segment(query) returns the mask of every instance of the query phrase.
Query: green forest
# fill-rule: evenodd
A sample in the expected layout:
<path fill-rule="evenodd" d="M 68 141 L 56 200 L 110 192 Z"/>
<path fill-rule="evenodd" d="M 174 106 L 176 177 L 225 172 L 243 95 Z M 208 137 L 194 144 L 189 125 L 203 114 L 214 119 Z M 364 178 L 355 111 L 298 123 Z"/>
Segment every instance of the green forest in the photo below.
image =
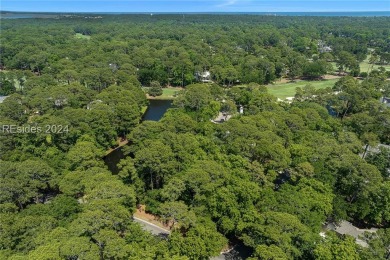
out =
<path fill-rule="evenodd" d="M 31 260 L 209 259 L 238 244 L 245 246 L 249 259 L 278 260 L 288 259 L 353 260 L 390 259 L 390 104 L 381 102 L 390 96 L 390 17 L 298 17 L 255 15 L 145 14 L 92 16 L 60 16 L 56 19 L 1 19 L 0 96 L 8 96 L 0 104 L 0 259 Z M 159 121 L 142 120 L 150 97 L 157 98 L 168 94 L 174 103 Z M 324 228 L 325 224 L 346 221 L 361 229 L 376 228 L 376 233 L 366 233 L 359 238 L 364 244 L 356 243 L 355 238 Z M 170 231 L 166 236 L 153 235 L 132 219 L 142 209 Z M 103 158 L 119 145 L 124 155 L 115 172 L 110 171 Z M 219 114 L 229 119 L 219 122 L 213 121 Z M 293 99 L 282 100 L 292 93 Z"/>

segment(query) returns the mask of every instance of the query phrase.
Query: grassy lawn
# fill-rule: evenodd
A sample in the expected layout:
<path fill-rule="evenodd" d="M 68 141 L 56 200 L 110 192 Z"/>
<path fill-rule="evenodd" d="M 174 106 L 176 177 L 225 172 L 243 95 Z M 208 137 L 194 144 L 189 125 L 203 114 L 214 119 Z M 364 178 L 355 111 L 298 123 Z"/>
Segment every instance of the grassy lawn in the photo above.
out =
<path fill-rule="evenodd" d="M 92 37 L 88 35 L 84 35 L 80 33 L 76 33 L 75 36 L 75 38 L 80 39 L 84 39 L 88 40 Z"/>
<path fill-rule="evenodd" d="M 368 55 L 366 59 L 359 64 L 360 66 L 360 72 L 368 72 L 372 65 L 370 64 L 369 63 L 370 55 Z M 333 71 L 336 73 L 338 73 L 338 69 L 336 65 L 336 62 L 331 62 L 331 63 L 333 67 Z M 383 67 L 387 70 L 385 71 L 390 71 L 390 65 L 385 65 Z M 372 69 L 377 69 L 382 66 L 378 65 L 374 65 Z"/>
<path fill-rule="evenodd" d="M 163 88 L 163 94 L 161 96 L 153 97 L 152 97 L 148 95 L 147 96 L 148 99 L 166 100 L 171 100 L 175 98 L 175 94 L 182 90 L 182 88 L 177 88 L 172 87 L 168 88 Z M 147 89 L 146 87 L 145 89 Z"/>
<path fill-rule="evenodd" d="M 173 98 L 177 92 L 178 93 L 180 90 L 181 92 L 181 88 L 163 88 L 163 92 L 162 96 L 167 97 L 171 97 Z"/>
<path fill-rule="evenodd" d="M 369 68 L 371 71 L 371 68 L 372 64 L 369 64 L 367 59 L 365 60 L 364 61 L 360 63 L 360 71 L 363 72 L 368 72 Z M 390 71 L 390 65 L 385 65 L 383 67 L 387 70 L 385 71 Z M 377 69 L 382 66 L 378 65 L 374 65 L 372 69 Z"/>
<path fill-rule="evenodd" d="M 302 80 L 294 82 L 288 83 L 277 83 L 273 85 L 269 85 L 267 86 L 268 90 L 269 93 L 281 99 L 285 99 L 287 97 L 292 97 L 295 95 L 297 86 L 298 87 L 304 87 L 304 86 L 309 84 L 315 87 L 316 89 L 320 89 L 329 87 L 333 87 L 333 86 L 338 79 L 327 79 L 329 80 L 312 81 Z"/>

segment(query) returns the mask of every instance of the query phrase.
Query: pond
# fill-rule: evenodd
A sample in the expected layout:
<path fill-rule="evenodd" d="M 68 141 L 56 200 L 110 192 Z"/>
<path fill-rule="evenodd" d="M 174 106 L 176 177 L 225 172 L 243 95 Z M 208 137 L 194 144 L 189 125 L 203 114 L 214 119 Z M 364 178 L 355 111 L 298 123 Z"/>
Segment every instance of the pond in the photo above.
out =
<path fill-rule="evenodd" d="M 147 120 L 154 121 L 159 121 L 163 116 L 167 110 L 168 109 L 170 108 L 172 104 L 172 100 L 149 100 L 149 104 L 148 108 L 145 113 L 142 119 L 143 121 Z"/>
<path fill-rule="evenodd" d="M 142 121 L 148 120 L 153 121 L 159 121 L 163 116 L 167 110 L 167 109 L 171 107 L 172 103 L 172 100 L 149 100 L 149 106 L 142 119 Z M 120 160 L 124 158 L 125 157 L 121 147 L 119 147 L 103 158 L 105 163 L 113 174 L 118 174 L 119 170 L 117 166 Z"/>
<path fill-rule="evenodd" d="M 148 120 L 153 121 L 158 121 L 162 118 L 165 113 L 172 105 L 172 100 L 149 100 L 149 106 L 142 119 L 142 121 Z M 220 256 L 211 258 L 217 260 L 240 260 L 247 259 L 252 253 L 252 249 L 245 246 L 241 241 L 235 245 L 233 249 L 227 253 L 221 254 Z M 117 166 L 121 159 L 125 158 L 123 151 L 123 146 L 113 151 L 103 158 L 105 163 L 113 174 L 118 174 L 119 170 Z"/>

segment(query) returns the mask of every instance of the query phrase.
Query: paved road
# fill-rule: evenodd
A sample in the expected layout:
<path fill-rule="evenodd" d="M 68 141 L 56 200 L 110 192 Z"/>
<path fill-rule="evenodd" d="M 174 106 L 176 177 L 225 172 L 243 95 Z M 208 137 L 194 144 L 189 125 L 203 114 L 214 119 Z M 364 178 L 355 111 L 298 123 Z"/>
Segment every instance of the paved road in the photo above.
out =
<path fill-rule="evenodd" d="M 148 231 L 153 234 L 156 235 L 161 235 L 166 236 L 170 234 L 170 231 L 160 227 L 147 221 L 141 219 L 133 216 L 133 220 L 138 223 L 142 226 L 144 230 Z"/>
<path fill-rule="evenodd" d="M 133 220 L 141 225 L 144 230 L 149 232 L 155 235 L 160 236 L 167 237 L 170 233 L 170 231 L 160 227 L 154 224 L 139 218 L 133 216 Z M 234 255 L 238 252 L 233 253 L 234 250 L 230 250 L 232 251 L 228 253 L 219 254 L 221 255 L 215 257 L 211 257 L 210 260 L 223 260 L 230 259 L 239 260 L 244 259 L 246 258 L 241 258 Z"/>

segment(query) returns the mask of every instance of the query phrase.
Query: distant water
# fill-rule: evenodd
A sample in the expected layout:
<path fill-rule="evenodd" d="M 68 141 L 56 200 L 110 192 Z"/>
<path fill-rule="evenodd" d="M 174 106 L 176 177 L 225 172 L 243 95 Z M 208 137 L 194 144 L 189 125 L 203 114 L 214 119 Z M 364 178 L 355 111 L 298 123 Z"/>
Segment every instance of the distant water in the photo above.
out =
<path fill-rule="evenodd" d="M 0 18 L 3 19 L 24 19 L 41 18 L 58 18 L 59 14 L 57 13 L 16 13 L 9 12 L 5 13 L 0 13 Z"/>
<path fill-rule="evenodd" d="M 203 14 L 208 15 L 206 14 L 215 15 L 254 15 L 277 16 L 334 16 L 332 17 L 339 16 L 362 17 L 390 16 L 390 11 L 365 11 L 361 12 L 185 12 L 187 13 L 179 12 L 153 12 L 153 14 Z M 107 14 L 146 14 L 150 15 L 150 13 L 104 13 Z"/>
<path fill-rule="evenodd" d="M 388 16 L 390 16 L 390 11 L 363 11 L 359 12 L 152 12 L 154 14 L 171 14 L 175 15 L 180 14 L 187 14 L 192 15 L 190 14 L 219 15 L 255 15 L 278 16 L 341 16 L 364 17 Z M 150 15 L 151 12 L 105 12 L 97 14 L 116 15 L 137 14 L 141 14 Z"/>
<path fill-rule="evenodd" d="M 341 17 L 339 16 L 348 17 L 390 17 L 390 11 L 367 11 L 365 12 L 202 12 L 184 12 L 153 12 L 153 14 L 171 14 L 175 15 L 180 14 L 185 14 L 192 15 L 190 14 L 217 15 L 254 15 L 277 16 L 311 16 L 334 17 Z M 110 12 L 88 13 L 28 13 L 8 12 L 0 13 L 0 18 L 5 19 L 16 19 L 39 18 L 57 18 L 61 15 L 80 15 L 90 14 L 100 15 L 98 14 L 107 15 L 122 15 L 141 14 L 150 15 L 150 12 L 140 12 L 136 13 L 132 12 Z"/>
<path fill-rule="evenodd" d="M 263 13 L 263 15 L 287 16 L 326 16 L 335 17 L 339 16 L 360 17 L 371 17 L 386 16 L 390 16 L 390 11 L 380 11 L 376 12 L 288 12 L 268 13 Z"/>

